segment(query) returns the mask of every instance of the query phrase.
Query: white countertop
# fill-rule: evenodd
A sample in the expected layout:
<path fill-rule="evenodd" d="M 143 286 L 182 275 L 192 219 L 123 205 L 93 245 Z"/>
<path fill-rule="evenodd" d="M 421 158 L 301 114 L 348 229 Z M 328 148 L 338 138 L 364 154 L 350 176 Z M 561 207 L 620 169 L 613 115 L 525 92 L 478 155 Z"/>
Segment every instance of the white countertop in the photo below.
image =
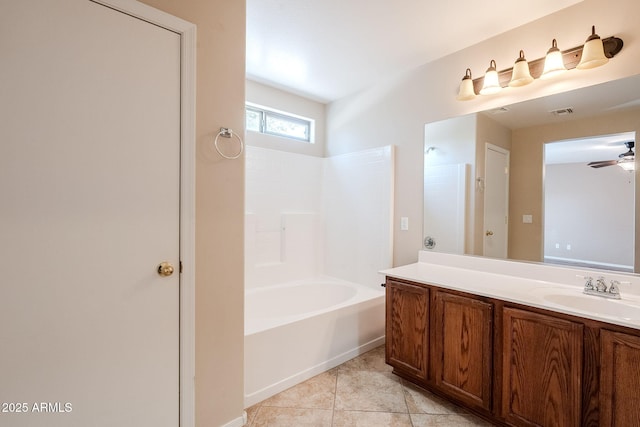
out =
<path fill-rule="evenodd" d="M 502 300 L 633 328 L 640 329 L 640 277 L 621 273 L 603 272 L 586 269 L 578 269 L 464 256 L 460 255 L 438 254 L 421 251 L 419 262 L 399 267 L 384 270 L 379 273 L 387 276 Z M 598 296 L 586 295 L 582 293 L 585 276 L 596 278 L 604 275 L 608 287 L 611 279 L 620 281 L 621 300 L 608 299 Z"/>

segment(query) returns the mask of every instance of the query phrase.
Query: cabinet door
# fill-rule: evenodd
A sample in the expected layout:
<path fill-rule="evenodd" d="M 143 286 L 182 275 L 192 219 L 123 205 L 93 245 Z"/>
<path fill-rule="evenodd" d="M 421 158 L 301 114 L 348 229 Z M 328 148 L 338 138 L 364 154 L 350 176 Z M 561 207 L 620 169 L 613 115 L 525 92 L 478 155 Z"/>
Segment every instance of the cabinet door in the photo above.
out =
<path fill-rule="evenodd" d="M 434 314 L 432 327 L 434 331 L 434 341 L 432 357 L 432 364 L 436 385 L 448 394 L 454 396 L 468 405 L 491 410 L 492 366 L 492 339 L 493 305 L 473 298 L 454 295 L 440 291 L 435 291 L 434 300 Z"/>
<path fill-rule="evenodd" d="M 386 362 L 396 369 L 417 379 L 426 380 L 427 376 L 428 344 L 428 339 L 427 335 L 429 314 L 428 304 L 429 300 L 429 290 L 424 287 L 388 280 L 386 288 Z"/>
<path fill-rule="evenodd" d="M 503 382 L 502 415 L 511 424 L 518 426 L 579 426 L 581 421 L 581 390 L 583 327 L 581 324 L 545 315 L 533 313 L 517 309 L 505 308 L 503 319 Z"/>
<path fill-rule="evenodd" d="M 600 402 L 600 426 L 640 426 L 640 405 L 638 401 L 638 392 L 640 388 L 640 337 L 603 330 L 601 330 L 601 339 Z"/>

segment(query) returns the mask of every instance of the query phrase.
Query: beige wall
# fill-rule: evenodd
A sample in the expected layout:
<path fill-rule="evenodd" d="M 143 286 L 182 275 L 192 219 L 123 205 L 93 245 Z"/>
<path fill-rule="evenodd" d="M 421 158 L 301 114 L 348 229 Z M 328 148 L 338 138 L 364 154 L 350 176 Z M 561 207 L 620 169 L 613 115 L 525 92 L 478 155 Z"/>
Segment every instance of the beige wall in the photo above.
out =
<path fill-rule="evenodd" d="M 544 143 L 568 139 L 635 131 L 640 136 L 639 108 L 622 112 L 615 112 L 592 118 L 514 130 L 512 136 L 510 191 L 510 218 L 521 218 L 523 214 L 532 214 L 534 219 L 533 224 L 525 224 L 516 220 L 510 222 L 509 237 L 509 258 L 536 261 L 541 261 L 543 256 L 543 223 L 539 220 L 543 214 L 543 165 Z M 640 174 L 636 173 L 636 204 L 640 196 Z M 616 209 L 611 206 L 597 206 L 598 201 L 594 200 L 595 208 Z M 640 229 L 636 217 L 636 230 Z M 636 255 L 639 251 L 636 246 Z"/>
<path fill-rule="evenodd" d="M 245 43 L 245 2 L 232 0 L 144 0 L 145 3 L 197 25 L 196 182 L 196 426 L 211 427 L 223 425 L 242 416 L 243 404 L 243 307 L 244 295 L 243 272 L 244 159 L 228 160 L 222 158 L 212 149 L 212 137 L 222 127 L 229 127 L 244 137 Z"/>
<path fill-rule="evenodd" d="M 394 247 L 394 265 L 401 265 L 416 261 L 418 251 L 422 245 L 422 231 L 418 224 L 422 223 L 422 157 L 424 124 L 460 115 L 502 106 L 555 93 L 587 86 L 640 73 L 640 26 L 636 23 L 640 12 L 640 3 L 636 0 L 585 0 L 576 5 L 443 58 L 389 79 L 366 91 L 330 104 L 327 113 L 327 156 L 389 144 L 397 145 L 396 156 Z M 560 48 L 564 49 L 583 44 L 593 24 L 602 38 L 615 35 L 625 40 L 624 50 L 605 66 L 584 72 L 572 72 L 557 80 L 548 82 L 539 81 L 521 88 L 506 90 L 495 96 L 480 97 L 473 101 L 461 102 L 455 100 L 457 89 L 466 68 L 471 67 L 475 77 L 482 74 L 491 59 L 495 59 L 499 69 L 510 68 L 522 48 L 530 60 L 544 56 L 552 38 L 557 38 Z M 400 231 L 399 217 L 409 217 L 410 231 Z"/>

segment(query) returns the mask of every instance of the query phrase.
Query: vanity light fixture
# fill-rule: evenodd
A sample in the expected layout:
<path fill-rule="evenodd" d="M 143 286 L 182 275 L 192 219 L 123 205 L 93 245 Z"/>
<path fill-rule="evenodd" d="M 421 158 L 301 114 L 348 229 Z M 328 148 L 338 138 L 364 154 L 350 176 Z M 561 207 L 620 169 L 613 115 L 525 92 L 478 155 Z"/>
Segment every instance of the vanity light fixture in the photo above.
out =
<path fill-rule="evenodd" d="M 597 67 L 606 64 L 609 60 L 604 52 L 604 46 L 602 40 L 595 32 L 595 26 L 592 26 L 592 34 L 587 39 L 584 45 L 580 62 L 576 67 L 579 69 L 588 69 Z"/>
<path fill-rule="evenodd" d="M 462 80 L 457 98 L 457 100 L 468 100 L 473 99 L 476 95 L 474 91 L 474 87 L 472 79 L 471 71 L 468 67 L 465 74 Z"/>
<path fill-rule="evenodd" d="M 490 66 L 487 70 L 484 77 L 484 82 L 483 87 L 479 92 L 483 95 L 494 94 L 498 92 L 502 89 L 500 85 L 497 70 L 495 59 L 490 61 Z"/>
<path fill-rule="evenodd" d="M 467 69 L 461 83 L 457 97 L 458 100 L 470 100 L 475 98 L 477 94 L 488 94 L 495 93 L 506 87 L 517 87 L 526 85 L 539 78 L 545 79 L 572 69 L 587 69 L 596 67 L 604 64 L 622 50 L 623 42 L 620 38 L 612 37 L 601 39 L 595 32 L 595 26 L 592 26 L 592 30 L 584 45 L 575 47 L 562 51 L 558 48 L 556 39 L 553 39 L 551 47 L 544 58 L 540 58 L 527 62 L 522 50 L 513 67 L 505 70 L 496 71 L 495 61 L 491 60 L 491 64 L 485 76 L 471 80 L 471 69 Z M 472 80 L 472 86 L 468 81 Z M 602 45 L 602 55 L 600 51 Z"/>
<path fill-rule="evenodd" d="M 552 39 L 552 47 L 548 51 L 545 58 L 544 67 L 543 71 L 540 77 L 542 79 L 547 79 L 558 75 L 568 70 L 564 65 L 563 56 L 557 45 L 556 39 Z"/>
<path fill-rule="evenodd" d="M 520 50 L 519 56 L 516 60 L 514 65 L 511 79 L 509 83 L 509 87 L 518 87 L 526 85 L 530 83 L 534 80 L 530 73 L 529 65 L 524 56 L 523 50 Z"/>

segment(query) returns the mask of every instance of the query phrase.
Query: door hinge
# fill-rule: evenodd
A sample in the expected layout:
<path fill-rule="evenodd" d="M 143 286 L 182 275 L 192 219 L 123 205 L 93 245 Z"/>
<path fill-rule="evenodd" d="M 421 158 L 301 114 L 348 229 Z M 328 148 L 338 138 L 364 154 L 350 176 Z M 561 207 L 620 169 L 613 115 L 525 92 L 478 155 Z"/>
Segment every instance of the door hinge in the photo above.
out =
<path fill-rule="evenodd" d="M 182 261 L 179 261 L 179 273 L 182 273 L 183 269 L 183 266 Z"/>

